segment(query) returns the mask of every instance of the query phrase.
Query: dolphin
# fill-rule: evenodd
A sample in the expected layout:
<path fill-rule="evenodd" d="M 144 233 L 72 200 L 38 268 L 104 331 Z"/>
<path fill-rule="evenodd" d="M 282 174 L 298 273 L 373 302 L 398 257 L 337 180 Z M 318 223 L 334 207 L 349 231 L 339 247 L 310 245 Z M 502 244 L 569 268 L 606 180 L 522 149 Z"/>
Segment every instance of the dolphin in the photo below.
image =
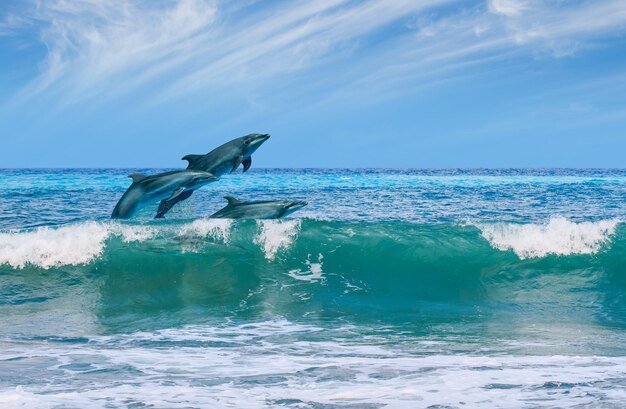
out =
<path fill-rule="evenodd" d="M 210 216 L 210 218 L 254 219 L 278 219 L 290 214 L 307 205 L 306 201 L 253 201 L 245 202 L 230 196 L 223 197 L 228 201 L 228 205 Z"/>
<path fill-rule="evenodd" d="M 126 219 L 130 217 L 141 208 L 150 203 L 162 200 L 167 202 L 174 200 L 182 195 L 188 194 L 189 191 L 211 182 L 218 180 L 219 178 L 208 172 L 193 170 L 176 170 L 157 174 L 149 176 L 143 174 L 135 173 L 128 175 L 132 180 L 132 184 L 126 191 L 118 202 L 113 211 L 111 217 L 114 218 Z"/>
<path fill-rule="evenodd" d="M 188 161 L 188 169 L 207 171 L 219 177 L 229 171 L 234 172 L 239 166 L 243 164 L 243 172 L 245 172 L 250 168 L 252 161 L 251 155 L 266 141 L 270 138 L 270 134 L 258 134 L 254 133 L 238 138 L 234 139 L 218 147 L 206 154 L 192 154 L 184 156 L 182 159 Z"/>
<path fill-rule="evenodd" d="M 266 141 L 270 138 L 270 134 L 263 134 L 253 133 L 248 135 L 234 139 L 218 147 L 206 154 L 188 154 L 181 159 L 188 161 L 188 170 L 199 170 L 209 172 L 218 177 L 228 172 L 234 172 L 241 164 L 245 173 L 250 167 L 252 163 L 252 154 Z M 190 197 L 194 190 L 188 190 L 185 195 L 180 196 L 174 200 L 161 202 L 156 218 L 161 218 L 177 203 Z"/>

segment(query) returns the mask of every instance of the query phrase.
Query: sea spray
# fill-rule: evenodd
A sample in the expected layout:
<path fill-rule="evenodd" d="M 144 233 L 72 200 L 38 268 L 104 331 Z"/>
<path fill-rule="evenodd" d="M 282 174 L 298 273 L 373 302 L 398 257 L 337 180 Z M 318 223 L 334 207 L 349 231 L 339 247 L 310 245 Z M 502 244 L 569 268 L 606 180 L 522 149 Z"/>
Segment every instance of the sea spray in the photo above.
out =
<path fill-rule="evenodd" d="M 156 227 L 139 225 L 125 225 L 113 222 L 112 221 L 109 225 L 111 234 L 120 236 L 125 243 L 137 242 L 141 242 L 155 238 L 158 235 L 159 231 Z"/>
<path fill-rule="evenodd" d="M 504 251 L 511 250 L 522 259 L 544 257 L 551 254 L 558 255 L 594 254 L 598 252 L 602 246 L 608 243 L 614 234 L 619 220 L 606 220 L 595 222 L 584 222 L 576 223 L 561 217 L 552 217 L 546 224 L 533 224 L 495 223 L 478 225 L 482 235 L 494 248 Z"/>
<path fill-rule="evenodd" d="M 17 231 L 0 233 L 0 264 L 7 264 L 14 268 L 23 268 L 29 264 L 46 269 L 56 266 L 65 265 L 76 265 L 88 263 L 102 254 L 106 240 L 112 232 L 106 224 L 92 222 L 86 222 L 54 228 L 41 227 L 31 231 Z"/>
<path fill-rule="evenodd" d="M 300 230 L 301 224 L 299 219 L 293 220 L 258 220 L 257 224 L 260 231 L 253 241 L 261 247 L 267 260 L 273 260 L 279 250 L 287 249 L 297 237 Z"/>
<path fill-rule="evenodd" d="M 209 257 L 218 249 L 205 245 L 211 243 L 234 249 L 254 251 L 260 248 L 265 263 L 274 261 L 278 254 L 294 248 L 301 248 L 306 252 L 299 255 L 300 261 L 287 259 L 290 274 L 318 279 L 321 269 L 323 254 L 345 254 L 350 260 L 343 268 L 360 265 L 363 260 L 370 260 L 368 268 L 403 269 L 402 259 L 408 257 L 404 262 L 414 265 L 442 262 L 447 259 L 475 263 L 491 253 L 512 253 L 522 260 L 552 256 L 592 255 L 611 247 L 612 242 L 623 235 L 618 228 L 620 222 L 613 219 L 594 222 L 574 222 L 555 216 L 545 223 L 500 223 L 427 225 L 400 222 L 381 223 L 334 222 L 300 219 L 241 221 L 222 219 L 200 219 L 189 222 L 138 224 L 111 222 L 86 222 L 60 226 L 0 232 L 0 265 L 19 269 L 29 265 L 45 269 L 67 265 L 77 265 L 93 263 L 106 255 L 110 257 L 122 256 L 131 248 L 144 249 L 143 258 L 156 250 L 172 255 L 188 252 L 200 253 Z M 403 257 L 392 261 L 387 260 L 388 254 L 397 253 Z M 307 260 L 304 270 L 301 261 L 304 256 Z M 299 238 L 301 231 L 306 231 L 305 237 Z M 318 255 L 315 263 L 313 255 Z"/>
<path fill-rule="evenodd" d="M 116 222 L 95 222 L 91 221 L 55 227 L 41 227 L 31 230 L 17 230 L 0 233 L 0 265 L 7 264 L 15 268 L 23 268 L 27 265 L 37 266 L 45 269 L 67 265 L 77 265 L 89 263 L 101 256 L 105 249 L 107 240 L 113 236 L 120 237 L 124 243 L 143 242 L 154 238 L 160 233 L 156 227 L 149 226 L 121 224 Z"/>
<path fill-rule="evenodd" d="M 181 250 L 185 252 L 199 253 L 205 250 L 205 243 L 210 242 L 224 244 L 228 244 L 230 239 L 231 232 L 232 220 L 226 219 L 206 219 L 202 219 L 194 220 L 193 222 L 184 224 L 177 232 L 182 245 Z"/>

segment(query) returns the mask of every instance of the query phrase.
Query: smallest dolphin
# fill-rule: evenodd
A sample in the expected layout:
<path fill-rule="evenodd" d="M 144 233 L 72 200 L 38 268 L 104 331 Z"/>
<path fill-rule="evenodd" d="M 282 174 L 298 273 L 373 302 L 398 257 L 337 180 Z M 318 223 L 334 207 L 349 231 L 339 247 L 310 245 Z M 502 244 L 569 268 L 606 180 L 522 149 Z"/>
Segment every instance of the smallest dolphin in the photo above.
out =
<path fill-rule="evenodd" d="M 114 209 L 111 216 L 114 219 L 118 218 L 123 219 L 129 218 L 141 208 L 147 204 L 161 200 L 174 200 L 182 195 L 186 195 L 190 190 L 198 188 L 208 183 L 218 180 L 219 178 L 208 172 L 191 170 L 179 170 L 166 172 L 149 176 L 137 173 L 129 175 L 133 182 L 120 199 Z"/>
<path fill-rule="evenodd" d="M 306 201 L 251 201 L 247 202 L 239 200 L 231 196 L 224 197 L 228 202 L 227 206 L 210 216 L 210 218 L 254 219 L 278 219 L 294 212 L 307 205 Z"/>

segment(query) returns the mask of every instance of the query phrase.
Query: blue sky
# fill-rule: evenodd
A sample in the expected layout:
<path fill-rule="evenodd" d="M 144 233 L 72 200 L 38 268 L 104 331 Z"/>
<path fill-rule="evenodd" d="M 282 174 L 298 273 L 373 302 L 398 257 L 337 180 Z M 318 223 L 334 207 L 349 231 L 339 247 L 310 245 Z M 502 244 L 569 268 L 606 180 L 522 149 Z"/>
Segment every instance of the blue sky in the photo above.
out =
<path fill-rule="evenodd" d="M 296 1 L 211 0 L 28 0 L 0 3 L 0 167 L 183 167 L 182 156 L 189 153 L 203 153 L 232 138 L 252 132 L 272 133 L 272 139 L 254 155 L 255 167 L 626 167 L 626 2 L 622 0 L 498 0 L 476 1 L 432 0 L 318 0 Z"/>

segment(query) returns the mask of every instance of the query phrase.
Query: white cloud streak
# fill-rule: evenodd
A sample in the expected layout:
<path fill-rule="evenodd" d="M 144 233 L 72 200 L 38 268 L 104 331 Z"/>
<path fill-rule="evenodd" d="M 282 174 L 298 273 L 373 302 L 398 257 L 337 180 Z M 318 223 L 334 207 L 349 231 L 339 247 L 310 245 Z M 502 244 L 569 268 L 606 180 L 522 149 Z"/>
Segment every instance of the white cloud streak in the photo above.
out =
<path fill-rule="evenodd" d="M 360 76 L 351 83 L 335 93 L 338 98 L 352 99 L 370 84 L 370 93 L 379 97 L 385 95 L 385 90 L 401 90 L 405 92 L 422 89 L 435 83 L 452 81 L 459 78 L 467 78 L 469 72 L 479 75 L 503 63 L 517 59 L 554 58 L 569 56 L 578 51 L 592 45 L 593 41 L 626 32 L 626 3 L 621 1 L 605 0 L 583 3 L 571 8 L 565 8 L 560 3 L 533 2 L 527 1 L 512 12 L 513 2 L 508 3 L 507 13 L 490 11 L 492 1 L 487 4 L 487 10 L 480 6 L 430 20 L 420 20 L 414 25 L 417 34 L 398 39 L 389 55 L 378 55 L 363 62 L 364 66 L 369 66 L 368 74 Z M 381 66 L 380 61 L 394 61 Z"/>
<path fill-rule="evenodd" d="M 511 17 L 518 16 L 525 10 L 527 6 L 526 2 L 521 0 L 488 0 L 488 10 L 494 13 L 499 14 Z"/>
<path fill-rule="evenodd" d="M 151 99 L 161 102 L 191 94 L 213 93 L 228 88 L 281 81 L 285 76 L 309 73 L 332 66 L 345 80 L 342 86 L 329 89 L 328 93 L 357 92 L 371 83 L 376 90 L 393 92 L 452 77 L 495 61 L 543 52 L 551 57 L 569 55 L 584 47 L 590 41 L 626 32 L 626 3 L 622 0 L 603 0 L 567 2 L 531 0 L 490 0 L 468 8 L 465 3 L 452 0 L 322 0 L 258 3 L 211 0 L 118 1 L 98 0 L 34 0 L 18 14 L 7 14 L 0 25 L 0 33 L 37 30 L 37 37 L 48 49 L 39 74 L 18 96 L 22 101 L 50 94 L 72 104 L 86 99 L 113 97 L 145 87 Z"/>

